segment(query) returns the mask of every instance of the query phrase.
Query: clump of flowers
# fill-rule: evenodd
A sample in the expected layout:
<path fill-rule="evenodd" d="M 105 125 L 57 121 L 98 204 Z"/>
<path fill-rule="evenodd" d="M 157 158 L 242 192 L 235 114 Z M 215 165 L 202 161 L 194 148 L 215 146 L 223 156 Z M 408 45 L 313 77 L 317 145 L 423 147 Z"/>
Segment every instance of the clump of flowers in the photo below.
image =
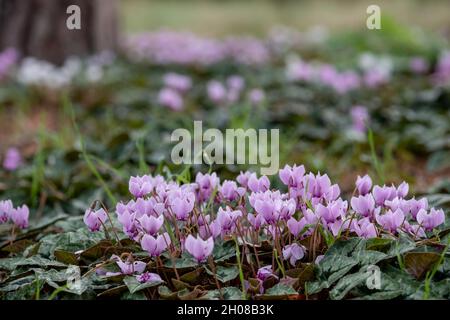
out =
<path fill-rule="evenodd" d="M 409 186 L 405 181 L 399 185 L 374 185 L 369 175 L 357 177 L 354 195 L 348 200 L 342 198 L 339 185 L 333 184 L 327 174 L 307 172 L 303 166 L 286 166 L 279 171 L 279 177 L 286 190 L 271 188 L 268 177 L 242 171 L 235 181 L 225 180 L 221 182 L 215 173 L 198 173 L 193 183 L 182 184 L 156 176 L 130 177 L 130 191 L 135 197 L 127 202 L 119 202 L 116 207 L 118 218 L 125 234 L 138 243 L 145 252 L 160 265 L 162 258 L 174 259 L 186 254 L 197 264 L 211 263 L 210 257 L 214 257 L 214 249 L 228 241 L 234 241 L 242 246 L 247 255 L 264 243 L 273 247 L 272 266 L 263 266 L 258 259 L 254 268 L 254 281 L 259 283 L 257 291 L 264 292 L 263 283 L 269 278 L 279 281 L 275 271 L 278 264 L 285 268 L 294 268 L 306 257 L 311 258 L 302 241 L 314 234 L 321 234 L 330 242 L 342 237 L 383 238 L 395 238 L 402 234 L 418 240 L 433 236 L 433 231 L 445 222 L 445 215 L 442 209 L 429 208 L 426 198 L 408 198 Z M 90 230 L 97 231 L 105 216 L 101 210 L 95 211 L 88 209 L 84 219 Z M 123 273 L 127 273 L 132 266 L 125 263 L 121 268 Z M 313 255 L 313 259 L 318 263 L 320 256 Z M 245 285 L 250 288 L 251 282 L 247 281 Z M 141 276 L 143 282 L 148 276 Z M 253 246 L 252 251 L 246 246 Z M 9 208 L 8 203 L 2 206 Z"/>

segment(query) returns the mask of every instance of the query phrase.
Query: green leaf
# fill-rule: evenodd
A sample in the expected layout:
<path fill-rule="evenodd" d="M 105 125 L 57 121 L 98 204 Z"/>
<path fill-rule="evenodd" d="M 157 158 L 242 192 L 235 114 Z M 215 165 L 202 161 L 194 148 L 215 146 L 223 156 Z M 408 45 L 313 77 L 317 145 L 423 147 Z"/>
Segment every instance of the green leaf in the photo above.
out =
<path fill-rule="evenodd" d="M 297 294 L 297 291 L 293 288 L 292 287 L 285 284 L 279 283 L 267 290 L 265 296 L 284 296 L 293 294 Z"/>
<path fill-rule="evenodd" d="M 233 280 L 239 275 L 239 269 L 238 267 L 233 265 L 229 267 L 219 266 L 216 267 L 216 276 L 219 281 L 223 283 Z M 206 269 L 207 273 L 213 276 L 214 276 L 214 273 L 206 267 L 205 266 L 205 271 Z"/>
<path fill-rule="evenodd" d="M 223 297 L 224 300 L 241 300 L 242 298 L 242 292 L 239 288 L 235 287 L 222 287 L 221 290 Z M 220 293 L 218 289 L 213 290 L 209 291 L 199 299 L 203 300 L 216 300 L 220 299 Z"/>
<path fill-rule="evenodd" d="M 330 298 L 334 300 L 339 300 L 344 298 L 351 289 L 359 285 L 367 280 L 368 276 L 366 267 L 363 267 L 359 272 L 347 275 L 341 278 L 330 292 Z"/>
<path fill-rule="evenodd" d="M 60 262 L 47 259 L 37 255 L 28 258 L 16 257 L 12 258 L 0 259 L 0 269 L 5 269 L 11 271 L 18 267 L 25 266 L 36 266 L 45 268 L 48 267 L 66 267 L 66 264 Z"/>
<path fill-rule="evenodd" d="M 155 281 L 151 282 L 141 283 L 133 276 L 126 276 L 123 280 L 124 284 L 125 283 L 129 290 L 131 294 L 133 294 L 141 290 L 148 288 L 157 286 L 165 282 L 163 281 Z"/>

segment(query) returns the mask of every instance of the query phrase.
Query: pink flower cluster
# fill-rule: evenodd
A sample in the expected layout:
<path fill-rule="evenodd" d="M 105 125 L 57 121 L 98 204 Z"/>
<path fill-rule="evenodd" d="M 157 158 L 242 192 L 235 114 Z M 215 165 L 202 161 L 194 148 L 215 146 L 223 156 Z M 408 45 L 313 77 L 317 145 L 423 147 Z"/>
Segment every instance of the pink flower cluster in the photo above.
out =
<path fill-rule="evenodd" d="M 301 81 L 323 85 L 332 88 L 339 94 L 343 94 L 353 90 L 358 89 L 364 86 L 371 88 L 377 87 L 389 81 L 389 75 L 384 72 L 379 72 L 376 68 L 367 69 L 361 74 L 353 70 L 338 71 L 336 67 L 330 64 L 315 64 L 306 62 L 301 60 L 297 60 L 287 64 L 286 71 L 286 76 L 289 81 Z"/>
<path fill-rule="evenodd" d="M 27 228 L 29 223 L 29 208 L 25 205 L 20 207 L 14 208 L 11 200 L 4 200 L 0 202 L 0 224 L 6 223 L 10 221 L 17 227 L 21 229 Z"/>
<path fill-rule="evenodd" d="M 190 77 L 175 73 L 168 73 L 164 76 L 163 81 L 165 86 L 161 89 L 158 95 L 158 101 L 162 106 L 166 107 L 175 111 L 179 111 L 183 109 L 184 105 L 184 100 L 183 96 L 192 86 L 192 82 Z"/>
<path fill-rule="evenodd" d="M 187 65 L 209 65 L 218 63 L 227 60 L 231 60 L 241 64 L 259 65 L 267 62 L 270 58 L 270 52 L 267 46 L 258 39 L 250 37 L 235 37 L 222 40 L 212 39 L 199 36 L 189 32 L 159 31 L 158 32 L 146 33 L 133 36 L 128 39 L 125 44 L 125 48 L 131 58 L 140 61 L 147 61 L 151 63 L 164 65 L 168 64 Z"/>
<path fill-rule="evenodd" d="M 281 257 L 293 266 L 304 257 L 306 249 L 298 242 L 313 233 L 316 228 L 320 228 L 328 237 L 337 238 L 344 234 L 353 235 L 365 238 L 380 237 L 394 237 L 401 233 L 407 234 L 415 239 L 426 238 L 428 233 L 445 222 L 444 211 L 429 207 L 426 199 L 407 198 L 409 187 L 405 181 L 397 187 L 373 185 L 371 178 L 367 175 L 357 178 L 355 192 L 349 202 L 340 196 L 340 188 L 325 174 L 306 173 L 304 166 L 286 166 L 278 172 L 280 180 L 287 188 L 287 192 L 270 188 L 270 180 L 265 176 L 258 177 L 255 173 L 243 172 L 234 181 L 226 180 L 221 183 L 216 173 L 208 174 L 198 173 L 194 183 L 182 184 L 166 180 L 161 176 L 131 177 L 129 188 L 135 198 L 125 203 L 118 203 L 116 209 L 119 221 L 128 236 L 141 244 L 141 247 L 153 257 L 159 257 L 164 251 L 175 252 L 179 249 L 188 253 L 199 263 L 205 262 L 213 252 L 215 243 L 232 238 L 239 239 L 248 243 L 257 243 L 262 239 L 268 239 L 278 251 Z M 104 215 L 100 211 L 90 224 L 85 220 L 92 231 L 97 230 Z"/>

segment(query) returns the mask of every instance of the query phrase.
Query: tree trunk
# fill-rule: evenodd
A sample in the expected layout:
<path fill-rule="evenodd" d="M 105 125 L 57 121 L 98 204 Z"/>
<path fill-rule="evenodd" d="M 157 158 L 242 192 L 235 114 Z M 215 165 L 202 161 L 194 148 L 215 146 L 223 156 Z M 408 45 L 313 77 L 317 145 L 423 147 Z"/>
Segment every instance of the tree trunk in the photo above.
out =
<path fill-rule="evenodd" d="M 85 56 L 106 50 L 116 51 L 118 41 L 118 0 L 0 0 L 0 50 L 10 47 L 15 47 L 23 56 L 31 56 L 41 59 L 47 60 L 56 64 L 60 64 L 68 57 L 72 55 Z M 66 9 L 71 5 L 79 5 L 81 15 L 81 29 L 69 30 L 65 22 L 71 15 Z"/>

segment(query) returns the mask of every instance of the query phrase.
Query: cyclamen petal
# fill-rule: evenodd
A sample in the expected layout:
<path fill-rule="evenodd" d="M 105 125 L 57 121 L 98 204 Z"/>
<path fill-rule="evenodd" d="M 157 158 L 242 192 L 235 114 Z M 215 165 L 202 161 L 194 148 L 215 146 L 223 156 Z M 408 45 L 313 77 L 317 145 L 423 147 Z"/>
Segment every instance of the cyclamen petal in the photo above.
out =
<path fill-rule="evenodd" d="M 147 233 L 151 235 L 155 235 L 159 230 L 163 224 L 164 222 L 164 216 L 162 216 L 162 215 L 157 218 L 153 217 L 155 216 L 150 216 L 144 215 L 142 217 L 138 219 L 139 222 L 142 229 Z"/>
<path fill-rule="evenodd" d="M 0 224 L 6 223 L 9 219 L 12 211 L 13 209 L 13 204 L 11 200 L 3 200 L 5 201 L 0 201 Z"/>
<path fill-rule="evenodd" d="M 136 280 L 141 283 L 156 282 L 163 282 L 163 281 L 159 275 L 155 273 L 146 272 L 142 274 L 136 276 Z"/>
<path fill-rule="evenodd" d="M 437 210 L 433 208 L 432 208 L 429 213 L 426 210 L 422 209 L 417 213 L 417 221 L 424 229 L 429 231 L 442 224 L 445 222 L 445 215 L 443 210 L 441 209 Z"/>
<path fill-rule="evenodd" d="M 10 217 L 14 224 L 19 227 L 19 228 L 24 229 L 28 227 L 29 213 L 29 208 L 25 205 L 22 206 L 17 208 L 10 211 Z"/>
<path fill-rule="evenodd" d="M 141 246 L 143 249 L 149 253 L 149 255 L 153 257 L 158 256 L 164 251 L 167 249 L 168 245 L 172 244 L 171 243 L 171 240 L 168 234 L 164 233 L 165 234 L 159 235 L 155 238 L 155 237 L 148 234 L 146 234 L 142 237 L 141 242 Z"/>
<path fill-rule="evenodd" d="M 206 240 L 201 239 L 198 235 L 196 239 L 190 234 L 185 241 L 185 247 L 188 252 L 200 263 L 205 262 L 208 256 L 210 256 L 213 250 L 214 246 L 214 241 L 212 237 L 211 237 Z"/>
<path fill-rule="evenodd" d="M 297 261 L 302 259 L 304 256 L 305 251 L 304 247 L 301 246 L 296 243 L 293 243 L 293 244 L 285 246 L 282 251 L 284 261 L 285 260 L 289 260 L 290 264 L 295 267 Z"/>
<path fill-rule="evenodd" d="M 366 176 L 361 177 L 358 175 L 356 183 L 356 187 L 359 193 L 359 195 L 365 195 L 370 192 L 370 191 L 372 187 L 372 180 L 369 175 L 364 175 Z"/>
<path fill-rule="evenodd" d="M 145 175 L 141 177 L 140 176 L 132 177 L 130 178 L 129 183 L 129 189 L 130 193 L 134 195 L 136 197 L 142 197 L 152 192 L 153 188 L 153 184 L 152 177 L 148 175 Z"/>
<path fill-rule="evenodd" d="M 88 226 L 89 230 L 93 232 L 99 231 L 103 223 L 104 224 L 108 218 L 106 212 L 102 209 L 97 210 L 93 210 L 89 208 L 85 212 L 84 218 L 83 219 L 84 223 Z"/>

